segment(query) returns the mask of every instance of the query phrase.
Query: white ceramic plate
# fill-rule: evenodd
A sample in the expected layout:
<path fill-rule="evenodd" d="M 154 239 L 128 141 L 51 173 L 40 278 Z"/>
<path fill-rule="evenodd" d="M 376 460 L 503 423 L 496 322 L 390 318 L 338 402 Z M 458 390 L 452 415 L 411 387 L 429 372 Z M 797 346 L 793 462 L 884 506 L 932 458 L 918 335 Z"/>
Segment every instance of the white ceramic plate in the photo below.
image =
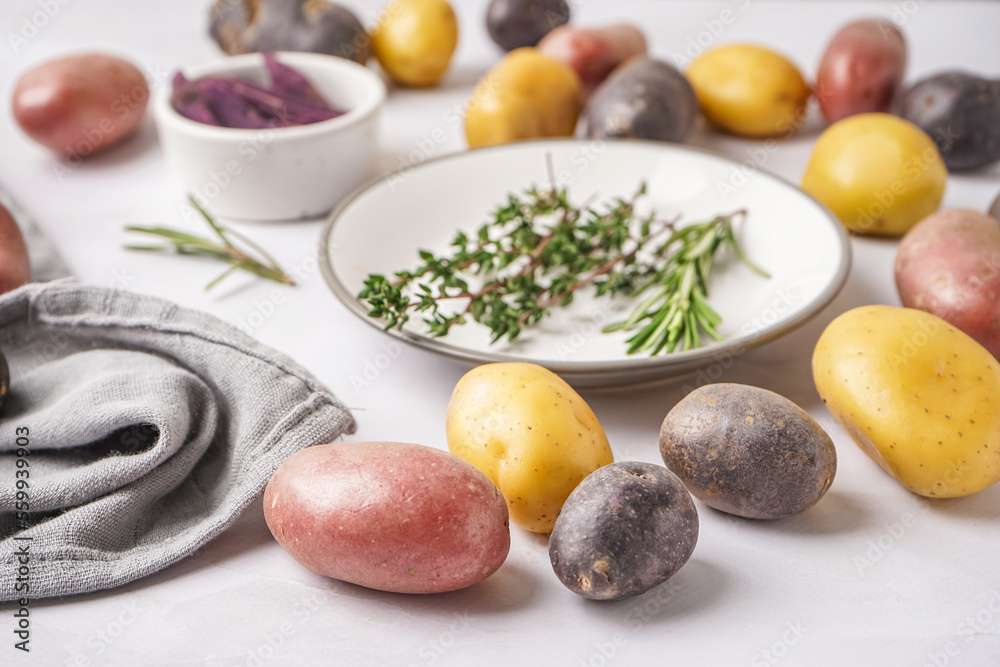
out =
<path fill-rule="evenodd" d="M 720 257 L 710 277 L 709 300 L 724 320 L 719 329 L 723 343 L 703 337 L 703 348 L 654 357 L 626 354 L 625 333 L 603 334 L 602 325 L 625 317 L 634 304 L 628 298 L 581 298 L 525 332 L 514 342 L 489 343 L 489 330 L 473 322 L 453 329 L 446 338 L 430 338 L 418 318 L 390 335 L 437 353 L 468 362 L 529 361 L 546 366 L 576 386 L 613 386 L 675 377 L 783 335 L 808 320 L 833 299 L 845 280 L 850 266 L 850 244 L 842 225 L 828 210 L 798 188 L 777 177 L 760 171 L 747 176 L 741 165 L 714 154 L 689 147 L 651 142 L 596 142 L 580 140 L 547 140 L 516 143 L 446 156 L 382 178 L 351 194 L 331 215 L 321 241 L 320 259 L 326 280 L 337 297 L 366 322 L 382 331 L 384 324 L 367 316 L 367 307 L 356 298 L 368 273 L 391 274 L 418 264 L 417 249 L 444 252 L 457 230 L 475 231 L 510 193 L 549 183 L 546 155 L 551 154 L 558 181 L 568 187 L 571 200 L 579 204 L 596 193 L 601 201 L 632 195 L 641 181 L 648 183 L 647 203 L 664 219 L 680 215 L 683 224 L 744 208 L 750 213 L 736 230 L 745 253 L 773 276 L 764 280 L 729 254 Z"/>

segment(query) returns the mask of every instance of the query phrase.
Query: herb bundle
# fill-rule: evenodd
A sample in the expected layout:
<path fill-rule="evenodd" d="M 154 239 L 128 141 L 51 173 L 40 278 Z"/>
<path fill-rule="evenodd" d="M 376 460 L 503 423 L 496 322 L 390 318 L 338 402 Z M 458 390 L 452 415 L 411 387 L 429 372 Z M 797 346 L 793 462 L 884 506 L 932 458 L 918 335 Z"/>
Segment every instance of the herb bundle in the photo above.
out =
<path fill-rule="evenodd" d="M 523 329 L 539 322 L 552 308 L 568 306 L 580 290 L 590 286 L 598 295 L 646 296 L 626 320 L 609 325 L 604 331 L 636 331 L 628 340 L 630 354 L 645 350 L 652 354 L 699 347 L 701 331 L 717 339 L 720 317 L 708 303 L 708 277 L 718 250 L 725 245 L 759 275 L 768 276 L 741 251 L 733 230 L 733 221 L 746 215 L 742 210 L 697 224 L 677 228 L 675 221 L 659 221 L 654 213 L 638 217 L 635 204 L 647 191 L 643 183 L 630 199 L 617 198 L 603 208 L 571 205 L 566 188 L 530 189 L 520 195 L 512 195 L 473 236 L 459 231 L 450 243 L 451 252 L 439 256 L 426 250 L 419 250 L 420 263 L 414 269 L 397 272 L 392 279 L 380 274 L 369 274 L 358 297 L 369 305 L 369 316 L 385 320 L 386 329 L 401 329 L 414 313 L 421 313 L 431 336 L 440 337 L 471 319 L 489 328 L 492 342 L 516 339 Z"/>

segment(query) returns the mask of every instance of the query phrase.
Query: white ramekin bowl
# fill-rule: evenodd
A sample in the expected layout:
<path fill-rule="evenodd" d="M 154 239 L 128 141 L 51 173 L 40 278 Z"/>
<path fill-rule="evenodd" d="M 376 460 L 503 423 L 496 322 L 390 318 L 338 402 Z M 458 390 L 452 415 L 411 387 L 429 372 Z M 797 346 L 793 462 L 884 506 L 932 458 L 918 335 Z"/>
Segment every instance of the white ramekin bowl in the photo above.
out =
<path fill-rule="evenodd" d="M 334 119 L 295 127 L 271 129 L 234 129 L 207 125 L 183 117 L 171 106 L 171 83 L 163 84 L 154 101 L 154 113 L 160 139 L 170 169 L 187 194 L 193 195 L 215 215 L 248 220 L 281 220 L 320 216 L 330 211 L 342 197 L 376 174 L 378 151 L 378 115 L 387 94 L 384 82 L 374 71 L 345 59 L 322 54 L 279 52 L 276 59 L 300 71 L 332 106 L 348 112 Z M 246 54 L 212 62 L 184 71 L 190 81 L 210 75 L 239 76 L 262 84 L 268 81 L 261 54 Z"/>

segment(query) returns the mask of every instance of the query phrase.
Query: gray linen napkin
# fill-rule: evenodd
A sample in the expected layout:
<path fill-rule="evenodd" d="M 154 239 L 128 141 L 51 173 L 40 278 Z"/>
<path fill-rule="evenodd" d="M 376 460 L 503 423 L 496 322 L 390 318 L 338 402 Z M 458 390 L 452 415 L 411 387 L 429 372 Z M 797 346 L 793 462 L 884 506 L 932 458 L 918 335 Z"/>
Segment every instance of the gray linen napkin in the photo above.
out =
<path fill-rule="evenodd" d="M 226 529 L 255 498 L 279 464 L 293 452 L 354 431 L 355 423 L 346 408 L 302 367 L 218 319 L 156 298 L 68 281 L 31 284 L 0 297 L 0 345 L 11 367 L 10 394 L 0 416 L 0 601 L 68 595 L 106 589 L 133 581 L 178 561 Z M 21 564 L 15 554 L 28 545 L 28 592 L 16 587 Z M 28 470 L 26 494 L 17 497 L 18 471 Z M 13 512 L 18 501 L 29 503 L 27 516 Z M 19 469 L 18 458 L 30 462 Z"/>

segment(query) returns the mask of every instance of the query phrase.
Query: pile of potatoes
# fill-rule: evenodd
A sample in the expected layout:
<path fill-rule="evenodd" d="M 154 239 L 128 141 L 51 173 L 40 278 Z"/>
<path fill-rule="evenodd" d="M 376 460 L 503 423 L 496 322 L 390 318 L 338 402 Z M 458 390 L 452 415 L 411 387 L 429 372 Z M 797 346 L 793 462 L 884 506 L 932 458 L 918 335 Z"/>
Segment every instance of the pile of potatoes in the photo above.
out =
<path fill-rule="evenodd" d="M 665 418 L 660 434 L 661 465 L 635 461 L 615 462 L 608 439 L 591 408 L 564 380 L 542 367 L 528 363 L 494 363 L 471 370 L 456 385 L 445 416 L 449 452 L 419 445 L 396 443 L 357 443 L 317 446 L 298 452 L 281 465 L 265 489 L 264 509 L 268 527 L 287 552 L 312 572 L 372 588 L 403 593 L 438 593 L 466 587 L 491 575 L 503 564 L 510 547 L 509 522 L 531 532 L 549 534 L 549 556 L 554 573 L 569 590 L 589 599 L 612 600 L 641 594 L 669 579 L 689 560 L 697 544 L 700 519 L 692 495 L 716 510 L 751 519 L 781 519 L 801 513 L 816 504 L 831 486 L 836 470 L 836 452 L 830 437 L 797 405 L 774 393 L 751 386 L 721 383 L 700 388 L 676 405 Z"/>

